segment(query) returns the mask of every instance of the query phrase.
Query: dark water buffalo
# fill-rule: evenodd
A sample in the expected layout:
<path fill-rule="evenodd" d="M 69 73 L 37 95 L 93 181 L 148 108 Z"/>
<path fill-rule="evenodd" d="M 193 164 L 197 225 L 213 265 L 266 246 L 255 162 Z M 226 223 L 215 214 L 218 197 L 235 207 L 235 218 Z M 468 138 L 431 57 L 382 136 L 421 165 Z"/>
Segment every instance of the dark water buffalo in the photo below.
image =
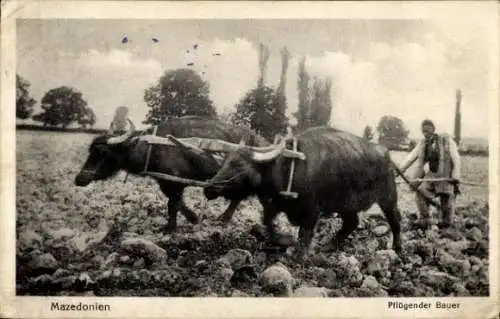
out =
<path fill-rule="evenodd" d="M 284 140 L 272 150 L 265 153 L 252 152 L 249 148 L 241 148 L 229 154 L 221 168 L 204 189 L 205 196 L 210 200 L 222 195 L 227 198 L 241 198 L 241 196 L 257 195 L 264 209 L 263 221 L 271 240 L 278 240 L 273 223 L 277 214 L 283 211 L 292 225 L 300 226 L 295 256 L 301 259 L 307 254 L 314 232 L 321 211 L 326 217 L 336 211 L 343 219 L 343 226 L 333 240 L 333 248 L 338 249 L 349 234 L 355 230 L 359 222 L 357 212 L 366 211 L 376 202 L 384 213 L 393 233 L 393 248 L 396 252 L 401 253 L 400 232 L 400 214 L 397 203 L 397 191 L 391 159 L 387 150 L 349 133 L 326 127 L 317 127 L 305 131 L 297 136 L 297 149 L 306 155 L 306 160 L 296 160 L 292 191 L 298 193 L 297 199 L 284 197 L 279 191 L 286 190 L 288 179 L 291 159 L 282 155 L 284 148 L 291 149 L 292 140 Z"/>
<path fill-rule="evenodd" d="M 74 182 L 78 186 L 85 186 L 94 181 L 109 179 L 117 174 L 121 169 L 133 174 L 140 174 L 144 169 L 147 155 L 148 145 L 144 141 L 140 141 L 134 137 L 154 132 L 152 127 L 144 131 L 135 131 L 131 121 L 131 130 L 119 136 L 102 135 L 95 138 L 89 148 L 89 155 L 83 167 L 76 177 Z M 204 181 L 214 176 L 220 166 L 210 153 L 198 153 L 191 149 L 183 146 L 153 145 L 147 170 L 195 180 Z M 244 128 L 228 125 L 216 120 L 193 116 L 187 116 L 180 118 L 171 118 L 158 125 L 156 135 L 163 137 L 170 135 L 178 138 L 191 137 L 212 138 L 234 143 L 244 142 L 256 146 L 266 146 L 270 144 L 261 137 Z M 156 179 L 162 192 L 169 198 L 168 207 L 168 224 L 164 230 L 166 232 L 175 232 L 177 224 L 177 211 L 181 212 L 190 223 L 198 223 L 198 216 L 186 206 L 182 198 L 185 184 L 160 179 Z M 219 218 L 227 223 L 232 217 L 238 205 L 242 198 L 234 196 L 225 212 Z"/>

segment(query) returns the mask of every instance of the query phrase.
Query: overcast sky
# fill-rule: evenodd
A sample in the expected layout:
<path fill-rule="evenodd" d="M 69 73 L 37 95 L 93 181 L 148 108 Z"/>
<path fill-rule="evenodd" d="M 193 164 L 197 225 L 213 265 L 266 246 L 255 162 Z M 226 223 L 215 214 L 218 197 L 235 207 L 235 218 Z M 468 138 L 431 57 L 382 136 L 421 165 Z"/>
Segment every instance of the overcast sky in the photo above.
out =
<path fill-rule="evenodd" d="M 143 100 L 144 90 L 155 83 L 165 70 L 186 67 L 186 62 L 195 62 L 193 68 L 211 85 L 211 96 L 219 113 L 230 111 L 245 92 L 256 85 L 258 74 L 258 42 L 269 44 L 270 54 L 266 84 L 277 86 L 281 70 L 280 51 L 285 45 L 292 54 L 287 81 L 288 114 L 295 112 L 297 107 L 297 62 L 304 54 L 307 58 L 307 67 L 312 76 L 329 76 L 333 79 L 332 97 L 333 101 L 332 124 L 360 135 L 365 125 L 375 126 L 382 115 L 400 116 L 414 135 L 418 134 L 419 124 L 424 118 L 432 118 L 440 130 L 452 133 L 456 88 L 463 90 L 462 114 L 463 122 L 463 136 L 488 138 L 489 72 L 494 72 L 489 67 L 490 38 L 487 26 L 466 21 L 378 20 L 89 20 L 17 20 L 17 72 L 31 83 L 31 93 L 39 102 L 47 90 L 64 85 L 73 86 L 82 92 L 84 97 L 97 116 L 96 127 L 107 128 L 117 106 L 124 105 L 130 107 L 132 120 L 139 126 L 148 110 Z M 126 34 L 130 42 L 124 44 L 120 41 Z M 213 56 L 212 52 L 220 52 L 221 56 Z M 192 50 L 194 44 L 198 44 L 198 50 Z M 158 44 L 152 41 L 153 36 L 158 39 Z"/>

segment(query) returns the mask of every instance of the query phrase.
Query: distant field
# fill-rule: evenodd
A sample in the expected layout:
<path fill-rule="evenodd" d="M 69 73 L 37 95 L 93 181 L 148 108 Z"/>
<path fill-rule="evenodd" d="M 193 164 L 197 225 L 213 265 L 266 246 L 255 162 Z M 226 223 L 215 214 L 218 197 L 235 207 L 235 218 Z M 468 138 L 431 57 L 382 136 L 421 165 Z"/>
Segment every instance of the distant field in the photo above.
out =
<path fill-rule="evenodd" d="M 403 262 L 395 260 L 385 246 L 390 240 L 387 224 L 376 206 L 363 216 L 363 223 L 342 252 L 328 253 L 321 252 L 340 225 L 338 219 L 322 220 L 314 240 L 311 256 L 304 267 L 298 266 L 285 254 L 271 253 L 264 250 L 261 242 L 250 233 L 251 226 L 260 222 L 260 204 L 252 199 L 243 202 L 229 225 L 220 225 L 215 220 L 228 205 L 223 199 L 207 202 L 198 188 L 189 188 L 185 195 L 186 203 L 203 219 L 199 225 L 191 225 L 180 216 L 178 234 L 163 236 L 158 228 L 166 223 L 166 201 L 153 180 L 131 176 L 123 183 L 125 173 L 109 181 L 95 183 L 85 188 L 74 187 L 73 180 L 87 156 L 88 146 L 94 135 L 82 133 L 65 134 L 21 130 L 17 132 L 16 228 L 17 232 L 17 293 L 23 295 L 61 295 L 152 296 L 234 296 L 238 295 L 259 296 L 268 295 L 250 273 L 238 282 L 236 270 L 221 271 L 220 258 L 232 249 L 241 248 L 250 253 L 253 270 L 257 274 L 278 259 L 287 267 L 296 281 L 296 285 L 321 286 L 329 289 L 329 296 L 483 296 L 488 295 L 489 244 L 488 231 L 488 191 L 486 187 L 463 186 L 455 219 L 456 229 L 443 234 L 434 229 L 425 236 L 408 226 L 408 216 L 416 211 L 412 195 L 405 184 L 400 185 L 399 199 L 402 212 L 403 243 L 409 260 Z M 149 268 L 146 257 L 137 252 L 122 253 L 120 249 L 124 238 L 143 238 L 166 250 L 168 258 L 157 268 Z M 486 184 L 488 180 L 488 158 L 463 156 L 462 176 L 465 180 Z M 33 267 L 33 260 L 45 253 L 50 254 L 51 271 Z M 126 221 L 125 229 L 110 239 L 109 229 L 119 220 Z M 289 225 L 285 218 L 280 217 L 280 228 L 296 235 L 297 229 Z M 362 284 L 372 275 L 380 285 L 368 288 Z M 394 161 L 400 162 L 407 153 L 393 152 Z"/>
<path fill-rule="evenodd" d="M 102 134 L 106 132 L 106 129 L 102 129 L 74 127 L 67 128 L 55 127 L 44 127 L 40 125 L 36 124 L 31 124 L 21 123 L 16 125 L 18 131 L 41 131 L 67 133 L 94 134 Z M 463 138 L 460 144 L 459 151 L 461 155 L 480 156 L 488 156 L 489 152 L 489 144 L 487 139 L 477 138 Z M 407 144 L 401 148 L 401 151 L 407 151 L 408 147 Z"/>
<path fill-rule="evenodd" d="M 483 138 L 470 138 L 464 137 L 466 138 L 462 138 L 462 143 L 465 145 L 477 145 L 481 147 L 486 148 L 489 146 L 488 140 Z"/>

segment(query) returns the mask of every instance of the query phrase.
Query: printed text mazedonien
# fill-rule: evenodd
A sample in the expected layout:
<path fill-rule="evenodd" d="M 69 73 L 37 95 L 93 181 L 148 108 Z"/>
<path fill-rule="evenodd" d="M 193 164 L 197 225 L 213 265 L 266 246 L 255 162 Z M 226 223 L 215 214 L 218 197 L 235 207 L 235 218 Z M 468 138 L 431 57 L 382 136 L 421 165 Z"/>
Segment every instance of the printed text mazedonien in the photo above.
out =
<path fill-rule="evenodd" d="M 111 306 L 107 304 L 102 304 L 98 303 L 90 304 L 79 302 L 81 303 L 76 303 L 72 304 L 66 303 L 53 302 L 52 301 L 50 310 L 53 311 L 111 311 Z"/>

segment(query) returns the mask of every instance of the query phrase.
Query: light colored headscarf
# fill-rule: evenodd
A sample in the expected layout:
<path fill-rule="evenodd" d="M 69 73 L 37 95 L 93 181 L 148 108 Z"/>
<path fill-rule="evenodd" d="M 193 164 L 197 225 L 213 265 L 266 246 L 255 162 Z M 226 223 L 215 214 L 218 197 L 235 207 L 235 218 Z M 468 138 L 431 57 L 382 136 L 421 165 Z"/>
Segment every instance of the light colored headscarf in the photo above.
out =
<path fill-rule="evenodd" d="M 112 134 L 115 132 L 120 131 L 126 131 L 127 127 L 128 112 L 129 112 L 128 108 L 125 106 L 121 106 L 116 109 L 115 114 L 110 126 L 109 133 Z"/>

